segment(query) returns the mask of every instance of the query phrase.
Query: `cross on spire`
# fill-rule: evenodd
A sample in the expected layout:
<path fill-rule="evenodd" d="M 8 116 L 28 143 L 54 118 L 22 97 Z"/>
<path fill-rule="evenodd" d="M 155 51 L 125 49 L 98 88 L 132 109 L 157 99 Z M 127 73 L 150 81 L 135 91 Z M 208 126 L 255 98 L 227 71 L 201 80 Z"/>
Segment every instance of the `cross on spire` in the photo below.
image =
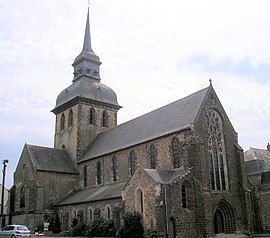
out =
<path fill-rule="evenodd" d="M 210 85 L 212 85 L 212 79 L 209 79 Z"/>

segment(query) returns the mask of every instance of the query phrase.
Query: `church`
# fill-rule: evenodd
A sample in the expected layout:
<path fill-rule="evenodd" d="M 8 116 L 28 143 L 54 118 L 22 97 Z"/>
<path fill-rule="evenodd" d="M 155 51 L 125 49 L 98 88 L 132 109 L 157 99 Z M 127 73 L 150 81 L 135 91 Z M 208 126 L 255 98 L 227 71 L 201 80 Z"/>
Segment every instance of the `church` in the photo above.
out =
<path fill-rule="evenodd" d="M 230 234 L 256 230 L 258 226 L 255 193 L 251 193 L 253 186 L 248 180 L 244 164 L 244 153 L 238 142 L 238 137 L 210 81 L 209 86 L 183 98 L 122 124 L 117 125 L 117 111 L 122 108 L 118 103 L 116 93 L 109 87 L 101 83 L 100 72 L 101 61 L 92 49 L 90 33 L 89 13 L 88 9 L 83 48 L 72 64 L 74 70 L 72 84 L 58 95 L 55 106 L 52 111 L 55 115 L 55 124 L 54 147 L 50 148 L 35 145 L 25 144 L 14 175 L 14 184 L 10 193 L 10 223 L 26 224 L 32 229 L 44 222 L 48 222 L 57 215 L 59 217 L 62 231 L 69 231 L 73 217 L 88 225 L 99 216 L 111 220 L 119 227 L 123 213 L 135 211 L 141 213 L 144 226 L 157 232 L 159 237 L 212 237 L 220 233 Z"/>

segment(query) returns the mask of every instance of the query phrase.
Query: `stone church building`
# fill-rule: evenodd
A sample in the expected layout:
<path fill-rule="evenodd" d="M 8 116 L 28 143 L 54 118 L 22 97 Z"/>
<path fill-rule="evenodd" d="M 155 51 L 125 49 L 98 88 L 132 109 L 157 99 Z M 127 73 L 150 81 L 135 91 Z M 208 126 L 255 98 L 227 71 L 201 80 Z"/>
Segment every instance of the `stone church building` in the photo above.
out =
<path fill-rule="evenodd" d="M 58 215 L 62 231 L 69 231 L 73 217 L 89 225 L 97 216 L 112 220 L 119 226 L 123 212 L 136 211 L 142 214 L 144 225 L 158 232 L 159 237 L 211 237 L 219 233 L 234 233 L 246 230 L 254 231 L 258 226 L 254 194 L 249 192 L 254 188 L 248 180 L 244 165 L 243 149 L 238 145 L 238 137 L 216 94 L 211 82 L 209 86 L 186 97 L 178 100 L 125 123 L 117 125 L 117 112 L 122 107 L 118 104 L 116 93 L 109 87 L 101 83 L 99 69 L 102 62 L 92 49 L 90 35 L 89 12 L 88 13 L 82 52 L 73 61 L 74 73 L 72 84 L 58 95 L 55 107 L 52 111 L 55 115 L 55 127 L 54 148 L 25 144 L 14 175 L 14 184 L 10 193 L 10 222 L 26 224 L 32 229 Z"/>

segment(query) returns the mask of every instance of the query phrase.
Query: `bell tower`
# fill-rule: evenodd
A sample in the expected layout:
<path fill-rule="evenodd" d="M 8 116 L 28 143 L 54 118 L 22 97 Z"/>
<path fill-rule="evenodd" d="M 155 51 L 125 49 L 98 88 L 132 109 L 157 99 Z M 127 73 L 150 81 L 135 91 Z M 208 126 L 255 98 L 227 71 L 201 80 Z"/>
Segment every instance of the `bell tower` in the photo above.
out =
<path fill-rule="evenodd" d="M 79 55 L 75 59 L 72 65 L 74 69 L 72 84 L 58 95 L 55 108 L 51 111 L 56 115 L 54 148 L 59 148 L 66 149 L 73 159 L 75 163 L 84 155 L 97 135 L 101 132 L 113 127 L 117 125 L 117 111 L 122 107 L 118 104 L 116 94 L 111 88 L 101 83 L 99 68 L 101 64 L 99 57 L 94 52 L 92 48 L 90 31 L 89 8 L 88 6 L 87 18 L 84 37 L 83 48 Z"/>

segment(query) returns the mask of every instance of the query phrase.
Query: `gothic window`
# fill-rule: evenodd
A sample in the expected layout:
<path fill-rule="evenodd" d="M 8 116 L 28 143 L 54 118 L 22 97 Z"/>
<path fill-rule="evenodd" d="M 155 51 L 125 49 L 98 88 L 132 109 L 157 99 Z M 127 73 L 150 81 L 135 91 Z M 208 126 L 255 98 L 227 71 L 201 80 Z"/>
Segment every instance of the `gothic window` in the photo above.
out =
<path fill-rule="evenodd" d="M 109 206 L 107 208 L 107 217 L 109 221 L 111 218 L 111 210 Z"/>
<path fill-rule="evenodd" d="M 188 208 L 188 189 L 187 185 L 182 185 L 181 191 L 182 199 L 182 207 L 184 208 Z"/>
<path fill-rule="evenodd" d="M 96 124 L 96 113 L 94 108 L 91 108 L 89 112 L 89 124 L 94 125 Z"/>
<path fill-rule="evenodd" d="M 180 166 L 180 144 L 178 138 L 174 137 L 172 140 L 171 146 L 172 150 L 173 167 L 174 168 L 179 168 Z"/>
<path fill-rule="evenodd" d="M 143 198 L 143 193 L 141 189 L 138 189 L 136 193 L 136 208 L 138 209 L 136 209 L 139 213 L 143 214 L 144 209 Z"/>
<path fill-rule="evenodd" d="M 223 131 L 221 118 L 219 114 L 211 109 L 207 111 L 206 117 L 208 129 L 208 145 L 210 165 L 211 181 L 211 186 L 213 190 L 226 190 L 228 185 L 228 179 L 225 171 L 227 171 L 226 160 L 224 140 L 224 136 Z"/>
<path fill-rule="evenodd" d="M 91 222 L 93 219 L 93 211 L 90 207 L 89 212 L 89 221 Z"/>
<path fill-rule="evenodd" d="M 112 159 L 112 181 L 117 181 L 118 180 L 117 175 L 118 170 L 117 166 L 118 168 L 117 163 L 117 158 L 114 156 Z"/>
<path fill-rule="evenodd" d="M 107 111 L 103 111 L 102 116 L 102 126 L 108 128 L 109 124 L 109 120 Z"/>
<path fill-rule="evenodd" d="M 63 130 L 65 127 L 65 122 L 66 120 L 65 115 L 63 112 L 60 119 L 60 130 Z"/>
<path fill-rule="evenodd" d="M 83 169 L 83 175 L 84 187 L 87 187 L 87 166 L 85 165 Z"/>
<path fill-rule="evenodd" d="M 102 174 L 101 162 L 99 160 L 96 165 L 96 181 L 98 185 L 101 184 Z"/>
<path fill-rule="evenodd" d="M 150 168 L 152 169 L 156 169 L 156 162 L 157 152 L 156 148 L 154 144 L 152 144 L 150 148 Z"/>
<path fill-rule="evenodd" d="M 22 187 L 20 193 L 20 207 L 25 207 L 25 187 Z"/>
<path fill-rule="evenodd" d="M 71 127 L 73 125 L 74 115 L 72 109 L 69 110 L 68 119 L 68 127 Z"/>
<path fill-rule="evenodd" d="M 73 218 L 77 218 L 77 214 L 75 210 L 73 210 Z"/>
<path fill-rule="evenodd" d="M 131 151 L 130 154 L 129 158 L 130 170 L 130 175 L 131 175 L 135 172 L 136 164 L 136 159 L 137 159 L 134 151 Z"/>

